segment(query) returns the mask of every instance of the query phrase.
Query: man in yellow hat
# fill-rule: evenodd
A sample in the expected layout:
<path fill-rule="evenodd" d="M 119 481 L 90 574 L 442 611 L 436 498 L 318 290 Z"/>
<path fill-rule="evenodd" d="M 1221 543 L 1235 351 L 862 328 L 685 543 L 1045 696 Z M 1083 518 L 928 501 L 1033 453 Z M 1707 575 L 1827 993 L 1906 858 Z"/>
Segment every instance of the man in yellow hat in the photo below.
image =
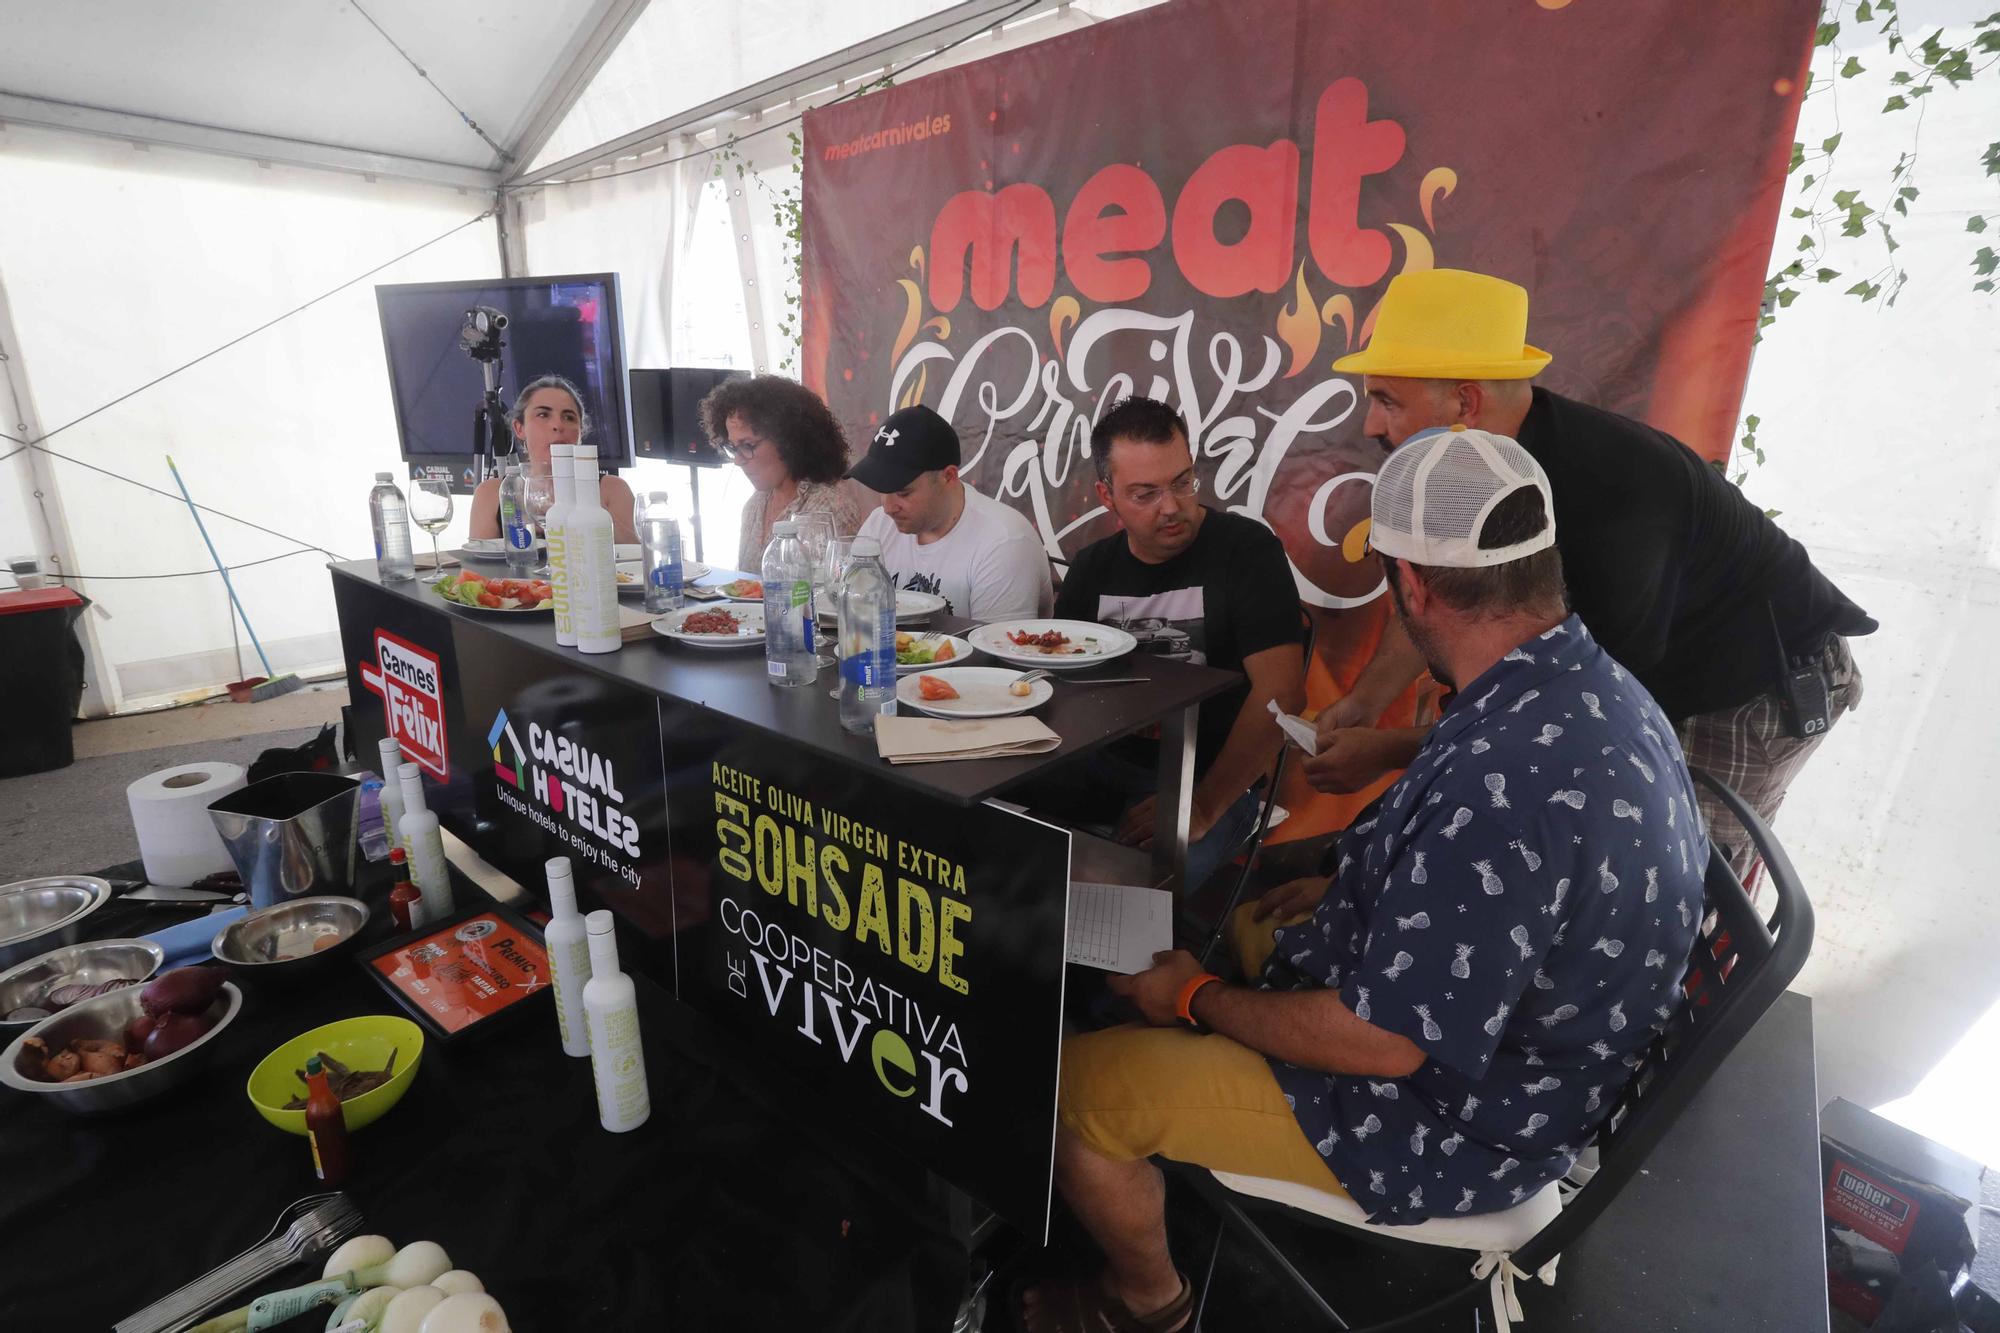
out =
<path fill-rule="evenodd" d="M 1532 386 L 1552 355 L 1526 343 L 1528 296 L 1524 287 L 1485 274 L 1444 269 L 1400 275 L 1389 284 L 1368 347 L 1333 363 L 1336 370 L 1362 375 L 1368 407 L 1364 431 L 1388 449 L 1426 428 L 1462 425 L 1515 439 L 1543 466 L 1553 491 L 1557 534 L 1573 607 L 1610 655 L 1639 678 L 1674 722 L 1688 762 L 1729 784 L 1768 821 L 1775 815 L 1790 782 L 1839 716 L 1861 699 L 1862 677 L 1844 640 L 1872 632 L 1877 624 L 1814 567 L 1805 550 L 1685 444 L 1650 426 Z M 1423 659 L 1394 622 L 1351 692 L 1319 715 L 1319 752 L 1304 768 L 1320 790 L 1353 791 L 1409 761 L 1421 745 L 1423 729 L 1376 730 L 1378 716 L 1423 669 Z M 1743 831 L 1704 790 L 1702 806 L 1712 838 L 1744 873 L 1753 860 Z"/>

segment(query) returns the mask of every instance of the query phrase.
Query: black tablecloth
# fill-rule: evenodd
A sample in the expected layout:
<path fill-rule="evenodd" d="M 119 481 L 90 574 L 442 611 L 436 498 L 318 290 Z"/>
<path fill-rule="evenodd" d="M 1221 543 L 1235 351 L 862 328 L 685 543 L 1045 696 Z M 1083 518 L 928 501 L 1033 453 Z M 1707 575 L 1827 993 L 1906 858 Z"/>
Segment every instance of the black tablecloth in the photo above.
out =
<path fill-rule="evenodd" d="M 449 1043 L 428 1039 L 414 1084 L 398 1106 L 354 1138 L 355 1174 L 345 1187 L 375 1231 L 400 1244 L 430 1238 L 486 1283 L 518 1330 L 796 1328 L 874 1330 L 950 1328 L 968 1261 L 923 1199 L 923 1181 L 858 1126 L 839 1123 L 759 1070 L 749 1077 L 695 1015 L 637 976 L 653 1115 L 638 1131 L 612 1136 L 598 1126 L 588 1060 L 563 1057 L 549 1003 L 498 1030 Z M 318 1191 L 305 1141 L 263 1123 L 243 1092 L 250 1069 L 283 1040 L 341 1016 L 400 1012 L 388 995 L 346 960 L 307 990 L 244 982 L 245 1003 L 202 1082 L 112 1119 L 73 1118 L 22 1094 L 0 1094 L 0 1330 L 101 1330 L 258 1240 L 290 1201 Z M 177 918 L 113 903 L 89 934 L 102 937 L 152 930 Z M 378 905 L 373 936 L 384 935 L 380 867 L 368 867 L 363 895 Z M 318 1278 L 300 1266 L 259 1290 Z M 286 1327 L 323 1328 L 325 1314 Z M 461 905 L 481 896 L 461 883 Z"/>

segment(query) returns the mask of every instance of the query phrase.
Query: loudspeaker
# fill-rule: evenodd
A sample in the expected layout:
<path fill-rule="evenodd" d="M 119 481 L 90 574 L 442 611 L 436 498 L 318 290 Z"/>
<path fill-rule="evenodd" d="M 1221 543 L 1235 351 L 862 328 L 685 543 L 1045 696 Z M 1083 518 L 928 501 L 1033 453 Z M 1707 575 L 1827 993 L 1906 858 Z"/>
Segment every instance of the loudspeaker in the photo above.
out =
<path fill-rule="evenodd" d="M 716 386 L 728 380 L 745 377 L 745 372 L 725 369 L 697 368 L 646 369 L 636 368 L 629 371 L 633 434 L 637 456 L 707 467 L 721 467 L 733 461 L 710 441 L 700 421 L 699 403 Z"/>

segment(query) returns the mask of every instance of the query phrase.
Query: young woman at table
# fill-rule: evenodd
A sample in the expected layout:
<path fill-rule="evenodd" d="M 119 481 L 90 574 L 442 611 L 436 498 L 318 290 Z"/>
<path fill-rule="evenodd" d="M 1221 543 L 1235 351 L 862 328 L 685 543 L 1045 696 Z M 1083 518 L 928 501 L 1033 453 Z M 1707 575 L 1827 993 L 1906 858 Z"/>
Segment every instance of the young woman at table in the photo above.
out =
<path fill-rule="evenodd" d="M 529 466 L 547 468 L 553 444 L 576 444 L 588 434 L 590 423 L 575 385 L 560 375 L 546 374 L 528 382 L 517 398 L 511 413 L 512 429 Z M 634 497 L 630 486 L 612 471 L 600 475 L 600 497 L 613 522 L 615 543 L 638 543 L 633 517 Z M 473 493 L 469 538 L 496 538 L 500 536 L 498 508 L 499 477 L 484 480 Z"/>
<path fill-rule="evenodd" d="M 864 487 L 844 479 L 849 463 L 844 434 L 823 399 L 802 385 L 782 376 L 762 375 L 723 382 L 701 402 L 703 428 L 742 470 L 755 490 L 742 511 L 737 568 L 756 573 L 775 522 L 815 512 L 831 515 L 836 537 L 852 537 L 878 501 Z"/>

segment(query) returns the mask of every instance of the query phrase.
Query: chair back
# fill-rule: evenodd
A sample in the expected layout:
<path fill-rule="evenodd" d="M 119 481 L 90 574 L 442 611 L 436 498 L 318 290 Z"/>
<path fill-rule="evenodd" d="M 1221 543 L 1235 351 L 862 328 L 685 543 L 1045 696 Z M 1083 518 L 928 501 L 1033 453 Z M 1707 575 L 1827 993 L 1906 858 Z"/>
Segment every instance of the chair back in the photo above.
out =
<path fill-rule="evenodd" d="M 1533 1272 L 1570 1244 L 1639 1170 L 1650 1153 L 1724 1060 L 1796 977 L 1810 952 L 1814 931 L 1814 915 L 1792 863 L 1763 820 L 1731 789 L 1704 772 L 1693 770 L 1695 780 L 1710 789 L 1747 830 L 1765 866 L 1777 903 L 1767 924 L 1721 851 L 1712 847 L 1704 882 L 1705 910 L 1682 984 L 1685 1000 L 1626 1085 L 1597 1140 L 1601 1163 L 1595 1175 L 1567 1204 L 1558 1218 L 1515 1254 L 1516 1265 Z"/>

